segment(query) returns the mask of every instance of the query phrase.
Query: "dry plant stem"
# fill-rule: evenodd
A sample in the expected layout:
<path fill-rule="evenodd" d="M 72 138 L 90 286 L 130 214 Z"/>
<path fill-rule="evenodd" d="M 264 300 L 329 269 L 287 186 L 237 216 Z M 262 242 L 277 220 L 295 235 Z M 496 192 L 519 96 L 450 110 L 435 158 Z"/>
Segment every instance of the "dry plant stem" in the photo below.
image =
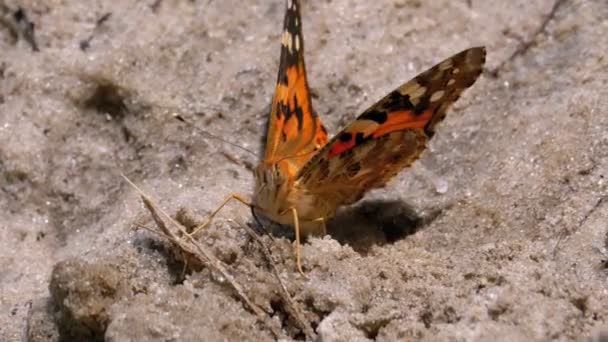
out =
<path fill-rule="evenodd" d="M 588 212 L 584 214 L 583 218 L 580 221 L 575 229 L 575 231 L 579 228 L 584 225 L 584 224 L 588 219 L 600 206 L 606 197 L 606 196 L 599 198 Z M 552 253 L 554 258 L 555 258 L 558 250 L 558 248 L 562 240 L 568 235 L 568 230 L 564 230 L 559 233 L 557 242 L 556 243 L 553 248 L 553 252 Z M 572 234 L 573 232 L 569 233 Z"/>
<path fill-rule="evenodd" d="M 241 227 L 246 230 L 249 235 L 260 245 L 260 248 L 264 256 L 267 260 L 272 270 L 273 274 L 277 280 L 280 286 L 279 294 L 284 302 L 289 313 L 305 334 L 308 340 L 312 340 L 314 338 L 315 334 L 310 324 L 303 316 L 298 304 L 293 299 L 289 293 L 285 284 L 282 280 L 273 258 L 270 250 L 258 234 L 252 229 L 248 225 L 238 222 Z"/>
<path fill-rule="evenodd" d="M 271 331 L 278 338 L 282 333 L 273 325 L 268 322 L 268 317 L 266 313 L 249 299 L 243 288 L 230 274 L 219 259 L 218 259 L 195 240 L 188 235 L 183 227 L 162 210 L 156 208 L 152 201 L 147 195 L 125 176 L 123 175 L 127 182 L 138 191 L 145 206 L 148 210 L 160 230 L 164 233 L 166 237 L 186 253 L 190 254 L 194 256 L 209 267 L 222 275 L 235 291 L 237 295 L 245 304 L 261 321 L 266 322 Z M 185 241 L 181 239 L 172 231 L 167 226 L 159 214 L 159 212 L 184 234 L 190 241 Z"/>
<path fill-rule="evenodd" d="M 33 306 L 32 300 L 31 300 L 27 302 L 27 314 L 26 323 L 22 340 L 25 341 L 30 341 L 30 333 L 32 317 L 32 304 Z"/>
<path fill-rule="evenodd" d="M 245 293 L 242 287 L 228 272 L 222 264 L 220 260 L 216 258 L 198 243 L 194 239 L 190 238 L 191 245 L 186 243 L 172 232 L 168 228 L 158 214 L 153 204 L 143 193 L 141 197 L 144 204 L 151 214 L 159 227 L 168 238 L 178 246 L 186 253 L 194 255 L 202 262 L 206 264 L 211 268 L 222 275 L 233 288 L 239 297 L 261 321 L 267 321 L 267 316 L 264 311 L 252 302 Z M 273 325 L 268 324 L 276 338 L 280 336 L 280 332 L 275 329 Z M 185 233 L 185 229 L 181 229 Z M 165 214 L 166 218 L 169 216 Z"/>
<path fill-rule="evenodd" d="M 3 1 L 0 1 L 0 25 L 4 26 L 9 29 L 16 39 L 23 38 L 31 47 L 34 52 L 40 51 L 35 37 L 35 26 L 33 22 L 29 20 L 27 13 L 22 7 L 19 7 L 15 10 L 10 9 Z"/>
<path fill-rule="evenodd" d="M 158 236 L 159 237 L 166 237 L 166 235 L 161 232 L 158 231 L 152 228 L 145 226 L 137 224 L 136 225 L 136 229 L 143 229 L 153 234 Z"/>
<path fill-rule="evenodd" d="M 550 11 L 541 23 L 541 24 L 537 29 L 531 36 L 530 38 L 520 43 L 520 44 L 516 49 L 507 59 L 503 61 L 494 69 L 489 72 L 495 77 L 498 77 L 499 73 L 505 66 L 505 65 L 513 60 L 517 57 L 524 54 L 532 47 L 535 42 L 537 37 L 545 32 L 548 25 L 550 21 L 554 19 L 556 13 L 560 6 L 564 4 L 566 0 L 555 0 L 552 7 Z"/>

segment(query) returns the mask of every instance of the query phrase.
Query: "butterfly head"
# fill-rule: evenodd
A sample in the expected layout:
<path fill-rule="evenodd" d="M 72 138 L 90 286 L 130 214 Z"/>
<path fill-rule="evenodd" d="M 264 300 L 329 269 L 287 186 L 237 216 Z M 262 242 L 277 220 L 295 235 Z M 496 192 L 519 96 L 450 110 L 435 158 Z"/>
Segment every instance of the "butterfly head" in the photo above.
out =
<path fill-rule="evenodd" d="M 256 167 L 255 172 L 256 188 L 258 191 L 269 191 L 270 188 L 275 189 L 288 184 L 293 180 L 295 171 L 290 170 L 293 168 L 287 160 L 282 160 L 275 162 L 267 161 L 263 161 Z"/>
<path fill-rule="evenodd" d="M 280 222 L 279 217 L 279 213 L 284 212 L 289 205 L 285 200 L 289 192 L 292 187 L 294 178 L 290 172 L 290 166 L 287 161 L 283 160 L 277 162 L 263 161 L 257 166 L 254 173 L 256 184 L 256 189 L 254 198 L 255 206 L 276 222 Z"/>
<path fill-rule="evenodd" d="M 255 171 L 256 188 L 259 189 L 266 187 L 269 184 L 275 183 L 275 179 L 280 179 L 282 176 L 280 171 L 276 164 L 271 164 L 262 162 L 255 168 L 254 173 Z"/>

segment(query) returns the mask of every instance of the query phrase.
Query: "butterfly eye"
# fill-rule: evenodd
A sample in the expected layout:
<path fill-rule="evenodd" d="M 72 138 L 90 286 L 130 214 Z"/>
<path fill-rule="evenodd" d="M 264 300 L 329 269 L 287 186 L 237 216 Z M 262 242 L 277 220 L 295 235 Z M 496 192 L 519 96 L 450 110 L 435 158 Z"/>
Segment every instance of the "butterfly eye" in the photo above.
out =
<path fill-rule="evenodd" d="M 280 175 L 280 171 L 278 167 L 274 167 L 274 179 L 280 179 L 281 173 Z"/>

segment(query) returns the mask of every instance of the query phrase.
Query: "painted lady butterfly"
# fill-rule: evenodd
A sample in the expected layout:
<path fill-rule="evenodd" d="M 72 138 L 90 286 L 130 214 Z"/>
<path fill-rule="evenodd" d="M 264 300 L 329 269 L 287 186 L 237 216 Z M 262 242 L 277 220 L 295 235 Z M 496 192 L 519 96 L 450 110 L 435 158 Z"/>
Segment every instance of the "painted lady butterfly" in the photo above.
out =
<path fill-rule="evenodd" d="M 485 47 L 470 48 L 447 59 L 394 90 L 375 104 L 329 141 L 326 130 L 312 108 L 304 61 L 302 28 L 299 0 L 288 0 L 284 22 L 278 78 L 268 125 L 264 157 L 255 170 L 256 188 L 253 204 L 236 194 L 229 196 L 195 232 L 207 226 L 220 209 L 232 199 L 237 199 L 276 222 L 294 227 L 296 239 L 296 258 L 298 271 L 302 272 L 300 260 L 300 234 L 325 233 L 325 221 L 334 215 L 338 207 L 358 202 L 369 189 L 380 187 L 404 168 L 412 164 L 424 150 L 428 141 L 434 134 L 436 125 L 443 120 L 450 105 L 458 99 L 462 92 L 473 84 L 481 73 L 485 58 Z"/>

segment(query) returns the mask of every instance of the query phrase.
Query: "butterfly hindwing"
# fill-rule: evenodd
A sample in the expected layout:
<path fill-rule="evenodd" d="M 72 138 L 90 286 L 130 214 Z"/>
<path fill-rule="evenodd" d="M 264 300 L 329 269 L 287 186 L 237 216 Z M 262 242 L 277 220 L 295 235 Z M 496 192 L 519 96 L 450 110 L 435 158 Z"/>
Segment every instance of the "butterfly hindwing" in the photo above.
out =
<path fill-rule="evenodd" d="M 337 207 L 357 201 L 370 189 L 384 185 L 393 176 L 416 160 L 426 147 L 426 143 L 434 134 L 436 125 L 444 119 L 448 108 L 456 101 L 464 90 L 472 85 L 481 73 L 485 58 L 485 50 L 482 46 L 463 51 L 443 61 L 396 89 L 367 110 L 328 143 L 300 170 L 297 180 L 310 192 Z"/>
<path fill-rule="evenodd" d="M 281 52 L 279 70 L 274 98 L 272 102 L 271 115 L 269 119 L 265 151 L 265 161 L 271 162 L 288 157 L 291 163 L 295 163 L 298 169 L 312 156 L 314 152 L 326 144 L 327 140 L 327 133 L 320 120 L 312 108 L 310 94 L 307 81 L 303 52 L 303 40 L 299 0 L 289 0 L 287 5 L 281 42 Z"/>

